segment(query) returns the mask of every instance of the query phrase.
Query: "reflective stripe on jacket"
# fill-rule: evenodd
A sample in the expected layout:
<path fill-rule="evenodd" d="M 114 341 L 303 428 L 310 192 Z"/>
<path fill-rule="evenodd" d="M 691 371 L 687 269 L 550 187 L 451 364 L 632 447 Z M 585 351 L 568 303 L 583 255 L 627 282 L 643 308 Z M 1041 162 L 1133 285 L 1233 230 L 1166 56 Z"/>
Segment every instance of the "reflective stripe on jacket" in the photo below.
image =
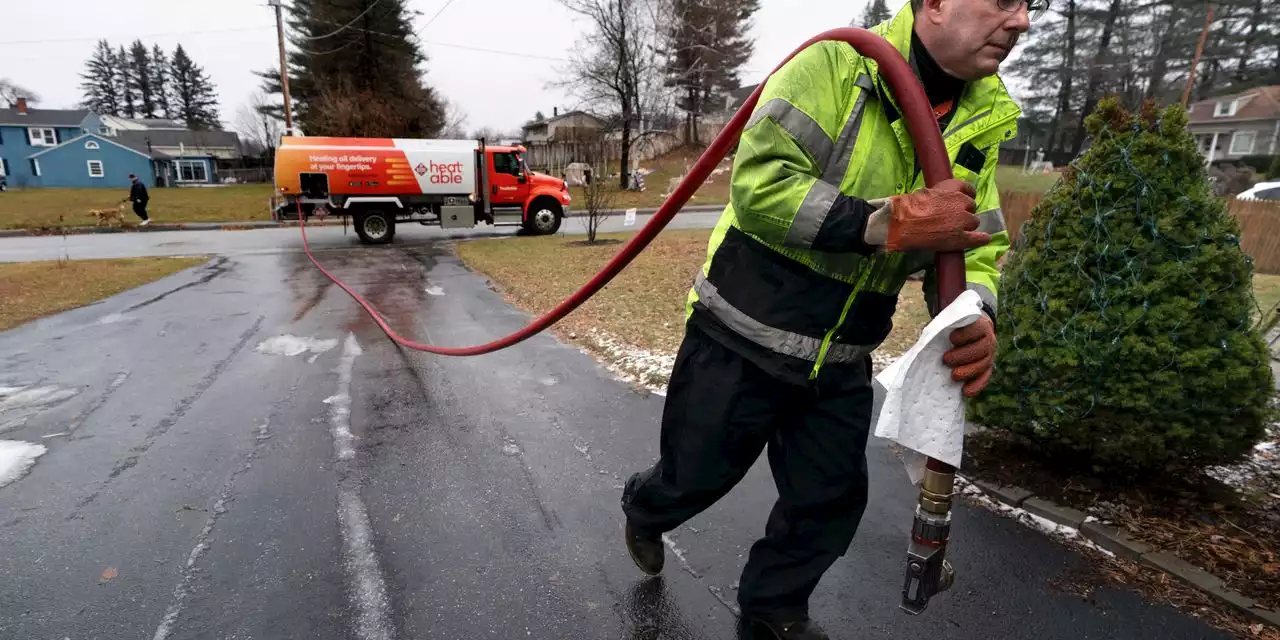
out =
<path fill-rule="evenodd" d="M 688 297 L 687 313 L 702 312 L 721 333 L 765 352 L 772 361 L 814 379 L 825 363 L 860 362 L 888 336 L 898 294 L 909 274 L 932 267 L 934 255 L 921 252 L 862 255 L 831 242 L 858 232 L 841 226 L 854 217 L 836 202 L 840 193 L 870 202 L 923 188 L 923 177 L 915 168 L 915 150 L 888 85 L 879 78 L 876 63 L 842 42 L 823 42 L 801 52 L 767 81 L 757 106 L 741 138 L 734 161 L 729 203 L 711 236 L 706 261 Z M 981 230 L 992 233 L 992 243 L 966 253 L 967 281 L 994 313 L 999 275 L 996 264 L 1009 245 L 994 177 L 1000 143 L 1015 136 L 1019 110 L 998 76 L 967 83 L 943 136 L 956 178 L 975 184 Z M 896 16 L 874 28 L 909 59 L 913 16 L 909 3 Z M 926 292 L 932 292 L 934 277 L 926 277 Z"/>

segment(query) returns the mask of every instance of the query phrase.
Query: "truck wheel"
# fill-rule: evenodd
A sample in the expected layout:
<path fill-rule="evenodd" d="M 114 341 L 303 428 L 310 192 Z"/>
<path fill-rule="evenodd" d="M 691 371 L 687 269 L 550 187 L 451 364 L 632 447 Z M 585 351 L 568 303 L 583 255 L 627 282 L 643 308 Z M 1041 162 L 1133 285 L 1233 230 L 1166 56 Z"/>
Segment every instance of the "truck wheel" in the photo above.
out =
<path fill-rule="evenodd" d="M 384 211 L 369 211 L 354 215 L 354 225 L 356 233 L 364 244 L 386 244 L 392 241 L 395 231 L 395 224 L 394 217 Z"/>
<path fill-rule="evenodd" d="M 540 200 L 534 202 L 530 209 L 525 225 L 526 230 L 535 235 L 549 235 L 557 232 L 562 223 L 563 211 L 559 204 L 551 200 Z"/>

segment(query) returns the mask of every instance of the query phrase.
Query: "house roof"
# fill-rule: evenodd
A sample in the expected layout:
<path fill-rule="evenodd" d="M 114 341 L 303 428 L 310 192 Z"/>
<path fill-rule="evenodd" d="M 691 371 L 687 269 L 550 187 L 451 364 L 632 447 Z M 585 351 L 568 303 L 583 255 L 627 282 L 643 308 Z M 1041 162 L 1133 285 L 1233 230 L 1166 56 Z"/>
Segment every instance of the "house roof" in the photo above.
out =
<path fill-rule="evenodd" d="M 729 94 L 732 99 L 729 112 L 737 112 L 759 85 L 754 83 L 753 85 L 741 87 L 730 92 Z"/>
<path fill-rule="evenodd" d="M 592 119 L 603 124 L 605 120 L 598 116 L 581 110 L 575 110 L 529 123 L 523 128 L 527 129 L 545 125 L 565 119 L 573 116 L 582 115 Z"/>
<path fill-rule="evenodd" d="M 1270 85 L 1193 103 L 1189 110 L 1189 121 L 1193 124 L 1199 124 L 1264 119 L 1280 119 L 1280 85 Z M 1237 99 L 1242 101 L 1235 115 L 1227 117 L 1214 117 L 1215 104 L 1225 102 Z"/>
<path fill-rule="evenodd" d="M 123 144 L 117 140 L 92 133 L 87 133 L 67 140 L 60 144 L 29 155 L 28 158 L 34 158 L 72 146 L 79 144 L 86 139 L 91 139 L 100 143 L 104 143 L 124 148 L 137 154 L 155 159 L 170 159 L 167 155 L 159 152 L 148 154 L 145 148 L 140 149 L 128 144 Z"/>
<path fill-rule="evenodd" d="M 127 132 L 116 132 L 118 134 L 109 139 L 112 143 L 124 147 L 155 159 L 167 160 L 173 158 L 169 155 L 149 148 L 144 140 L 135 140 L 130 137 L 119 135 Z"/>
<path fill-rule="evenodd" d="M 182 122 L 177 120 L 155 118 L 157 119 L 140 118 L 130 120 L 133 122 L 149 129 L 168 129 L 183 130 L 187 129 L 186 125 Z"/>
<path fill-rule="evenodd" d="M 79 127 L 86 117 L 91 113 L 87 110 L 61 110 L 39 109 L 27 109 L 24 115 L 15 108 L 0 109 L 0 125 L 19 126 Z"/>
<path fill-rule="evenodd" d="M 182 146 L 193 149 L 228 148 L 238 148 L 239 139 L 236 133 L 225 131 L 204 131 L 153 129 L 151 130 L 122 130 L 117 132 L 116 139 L 123 144 L 136 148 L 147 149 L 150 140 L 150 148 L 163 147 L 170 148 Z"/>

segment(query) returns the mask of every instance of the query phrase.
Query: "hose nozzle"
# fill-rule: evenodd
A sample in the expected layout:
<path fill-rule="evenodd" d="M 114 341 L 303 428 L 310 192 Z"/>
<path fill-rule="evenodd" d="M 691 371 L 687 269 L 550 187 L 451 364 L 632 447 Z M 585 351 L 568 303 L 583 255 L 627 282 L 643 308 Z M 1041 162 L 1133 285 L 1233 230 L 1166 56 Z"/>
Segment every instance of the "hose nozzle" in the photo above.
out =
<path fill-rule="evenodd" d="M 951 522 L 950 508 L 954 482 L 954 472 L 946 472 L 934 469 L 926 469 L 912 527 L 912 537 L 909 545 L 901 609 L 912 615 L 918 615 L 925 610 L 931 597 L 948 589 L 954 584 L 955 570 L 945 556 Z"/>

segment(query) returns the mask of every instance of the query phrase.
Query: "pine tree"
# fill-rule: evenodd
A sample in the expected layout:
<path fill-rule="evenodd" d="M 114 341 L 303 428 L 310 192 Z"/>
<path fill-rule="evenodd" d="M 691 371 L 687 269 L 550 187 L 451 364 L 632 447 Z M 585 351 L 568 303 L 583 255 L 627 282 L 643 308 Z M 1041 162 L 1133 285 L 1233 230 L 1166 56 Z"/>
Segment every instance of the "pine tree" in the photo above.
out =
<path fill-rule="evenodd" d="M 717 111 L 725 95 L 740 86 L 740 70 L 754 52 L 754 43 L 748 34 L 751 18 L 759 8 L 759 0 L 672 0 L 666 36 L 665 85 L 677 89 L 676 107 L 686 114 L 686 141 L 696 145 L 700 143 L 697 123 L 700 117 Z"/>
<path fill-rule="evenodd" d="M 129 56 L 125 48 L 121 46 L 115 56 L 115 77 L 120 104 L 119 115 L 129 118 L 136 118 L 138 113 L 137 98 L 134 88 L 134 74 Z"/>
<path fill-rule="evenodd" d="M 288 57 L 291 95 L 296 122 L 310 135 L 360 135 L 414 137 L 434 137 L 444 125 L 444 104 L 425 82 L 422 66 L 427 60 L 414 38 L 411 16 L 404 0 L 295 0 L 288 8 L 292 44 Z M 259 73 L 266 93 L 281 93 L 278 69 Z"/>
<path fill-rule="evenodd" d="M 1186 111 L 1176 104 L 1161 112 L 1149 101 L 1137 116 L 1124 110 L 1115 98 L 1106 98 L 1085 122 L 1093 144 L 1034 210 L 1004 268 L 1001 290 L 996 371 L 990 386 L 972 407 L 978 421 L 1024 435 L 1055 459 L 1092 464 L 1096 470 L 1126 472 L 1175 466 L 1230 463 L 1249 452 L 1271 419 L 1270 400 L 1274 388 L 1267 349 L 1253 324 L 1252 261 L 1239 247 L 1239 225 L 1208 185 L 1203 160 L 1187 127 Z"/>
<path fill-rule="evenodd" d="M 154 45 L 151 54 L 151 84 L 156 111 L 156 117 L 165 118 L 173 118 L 171 102 L 172 87 L 168 56 L 159 45 Z"/>
<path fill-rule="evenodd" d="M 174 117 L 185 122 L 190 129 L 197 130 L 217 129 L 220 125 L 215 88 L 207 74 L 201 67 L 192 61 L 182 46 L 178 45 L 172 56 L 172 77 Z"/>
<path fill-rule="evenodd" d="M 84 107 L 102 115 L 120 115 L 120 98 L 116 76 L 116 57 L 109 43 L 105 39 L 98 41 L 92 55 L 86 63 L 85 71 L 79 75 L 82 80 L 81 87 L 83 95 L 81 103 Z"/>
<path fill-rule="evenodd" d="M 887 5 L 886 0 L 871 0 L 864 13 L 861 22 L 862 28 L 870 28 L 893 17 Z"/>
<path fill-rule="evenodd" d="M 144 118 L 155 118 L 157 109 L 156 104 L 156 92 L 153 86 L 153 70 L 148 48 L 139 40 L 135 40 L 130 49 L 130 77 L 132 89 L 137 94 L 139 115 Z"/>

